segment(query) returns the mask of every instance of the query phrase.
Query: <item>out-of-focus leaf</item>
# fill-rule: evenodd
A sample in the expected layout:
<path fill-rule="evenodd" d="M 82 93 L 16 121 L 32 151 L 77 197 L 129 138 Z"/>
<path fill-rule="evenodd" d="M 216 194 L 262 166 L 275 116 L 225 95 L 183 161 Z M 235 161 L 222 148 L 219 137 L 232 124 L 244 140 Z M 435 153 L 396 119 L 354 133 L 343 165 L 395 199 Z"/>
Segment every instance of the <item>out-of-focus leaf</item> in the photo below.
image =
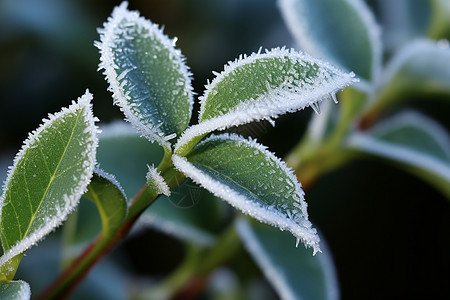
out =
<path fill-rule="evenodd" d="M 418 113 L 406 112 L 383 121 L 367 132 L 356 132 L 349 137 L 348 143 L 351 148 L 389 160 L 398 163 L 406 169 L 422 178 L 438 188 L 450 198 L 450 139 L 448 134 L 441 126 L 430 119 Z"/>
<path fill-rule="evenodd" d="M 215 233 L 220 229 L 220 225 L 225 221 L 227 209 L 223 202 L 216 197 L 194 183 L 189 178 L 180 185 L 172 190 L 170 197 L 163 196 L 144 212 L 138 221 L 138 225 L 148 226 L 159 230 L 177 238 L 192 243 L 204 246 L 213 246 L 216 239 Z"/>
<path fill-rule="evenodd" d="M 49 115 L 49 119 L 28 137 L 15 159 L 4 186 L 4 192 L 0 199 L 1 207 L 1 221 L 0 232 L 4 254 L 0 259 L 0 266 L 2 266 L 2 276 L 8 277 L 13 276 L 21 257 L 25 251 L 62 223 L 70 212 L 76 207 L 81 196 L 85 191 L 93 172 L 97 143 L 97 132 L 90 102 L 92 98 L 91 93 L 87 92 L 77 102 L 59 112 L 54 115 Z"/>
<path fill-rule="evenodd" d="M 99 144 L 97 152 L 97 157 L 100 168 L 114 175 L 125 191 L 127 199 L 131 199 L 136 195 L 146 182 L 147 165 L 158 165 L 163 157 L 163 148 L 155 144 L 149 143 L 146 139 L 142 138 L 128 123 L 117 121 L 105 126 L 101 126 L 102 133 L 99 136 Z"/>
<path fill-rule="evenodd" d="M 12 281 L 8 282 L 0 282 L 0 299 L 15 300 L 29 300 L 31 297 L 31 292 L 30 287 L 28 283 L 23 281 Z"/>
<path fill-rule="evenodd" d="M 182 239 L 191 241 L 204 246 L 211 245 L 215 239 L 214 233 L 226 217 L 226 210 L 218 200 L 207 192 L 190 181 L 186 180 L 178 187 L 172 190 L 170 198 L 163 195 L 146 210 L 138 221 L 137 226 L 148 226 Z M 157 145 L 150 143 L 145 139 L 141 138 L 131 126 L 123 122 L 118 122 L 102 127 L 102 133 L 99 137 L 98 158 L 101 168 L 114 174 L 124 189 L 128 198 L 131 199 L 146 183 L 147 166 L 158 165 L 163 157 L 163 149 Z"/>
<path fill-rule="evenodd" d="M 409 42 L 414 39 L 424 37 L 427 31 L 431 18 L 431 1 L 417 0 L 378 0 L 381 23 L 383 28 L 383 39 L 385 47 L 389 49 L 395 49 Z"/>
<path fill-rule="evenodd" d="M 441 94 L 450 95 L 450 48 L 446 45 L 426 40 L 418 40 L 406 46 L 393 57 L 387 66 L 384 72 L 380 90 L 382 94 L 377 98 L 377 102 L 372 105 L 378 109 L 381 109 L 389 105 L 390 106 L 400 99 L 404 99 L 406 95 L 420 95 Z"/>
<path fill-rule="evenodd" d="M 282 232 L 270 226 L 242 218 L 237 221 L 237 229 L 246 249 L 252 256 L 264 273 L 267 279 L 278 293 L 281 299 L 339 299 L 339 289 L 335 270 L 329 250 L 324 245 L 323 241 L 321 241 L 322 253 L 313 256 L 310 250 L 303 247 L 297 248 L 290 244 L 290 235 L 285 232 Z"/>
<path fill-rule="evenodd" d="M 329 61 L 349 71 L 353 71 L 360 77 L 368 81 L 376 79 L 381 65 L 381 44 L 378 26 L 371 12 L 365 3 L 360 0 L 279 0 L 279 6 L 287 25 L 298 44 L 308 53 Z"/>
<path fill-rule="evenodd" d="M 114 101 L 121 109 L 127 118 L 139 132 L 151 141 L 156 141 L 168 149 L 171 149 L 169 140 L 179 137 L 188 125 L 193 105 L 193 95 L 190 74 L 180 51 L 174 48 L 175 40 L 170 40 L 157 25 L 139 16 L 138 12 L 127 11 L 127 2 L 123 2 L 120 6 L 115 8 L 112 15 L 104 25 L 104 29 L 99 30 L 101 37 L 101 42 L 96 44 L 100 50 L 101 58 L 100 68 L 104 69 L 105 76 L 110 85 L 109 90 L 113 92 Z"/>
<path fill-rule="evenodd" d="M 216 78 L 207 86 L 204 94 L 200 99 L 199 124 L 188 128 L 178 141 L 175 147 L 175 152 L 180 155 L 184 155 L 206 134 L 215 130 L 220 130 L 256 121 L 265 120 L 271 121 L 281 115 L 299 110 L 309 106 L 315 109 L 322 100 L 334 98 L 336 92 L 354 82 L 354 73 L 345 73 L 329 64 L 293 50 L 276 48 L 264 53 L 254 53 L 247 57 L 242 57 L 226 65 L 222 73 L 216 73 Z"/>
<path fill-rule="evenodd" d="M 217 136 L 213 135 L 193 148 L 187 157 L 173 155 L 173 162 L 176 168 L 218 197 L 222 198 L 243 212 L 261 221 L 277 227 L 282 230 L 289 230 L 297 239 L 297 243 L 301 240 L 307 245 L 314 249 L 314 253 L 319 251 L 319 237 L 309 221 L 305 202 L 303 197 L 304 193 L 292 170 L 286 167 L 285 163 L 278 158 L 265 147 L 253 140 L 247 140 L 237 135 L 223 134 Z"/>

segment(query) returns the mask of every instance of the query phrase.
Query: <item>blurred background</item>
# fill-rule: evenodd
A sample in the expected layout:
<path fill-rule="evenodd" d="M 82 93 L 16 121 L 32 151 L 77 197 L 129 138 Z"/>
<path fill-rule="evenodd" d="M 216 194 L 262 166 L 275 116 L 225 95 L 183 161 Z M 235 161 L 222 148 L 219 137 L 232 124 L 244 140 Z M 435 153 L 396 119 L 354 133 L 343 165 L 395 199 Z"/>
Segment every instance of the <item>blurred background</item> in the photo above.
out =
<path fill-rule="evenodd" d="M 371 160 L 358 160 L 322 177 L 306 194 L 310 217 L 329 244 L 336 267 L 342 299 L 426 298 L 443 299 L 450 293 L 450 202 L 443 195 L 421 180 L 388 164 Z M 28 133 L 36 128 L 49 112 L 56 112 L 84 93 L 87 87 L 94 95 L 94 113 L 104 124 L 123 117 L 114 105 L 103 75 L 98 71 L 99 53 L 92 43 L 99 38 L 97 30 L 121 1 L 53 0 L 0 0 L 0 180 L 6 178 L 6 170 Z M 194 90 L 201 95 L 206 81 L 213 78 L 211 71 L 221 71 L 225 63 L 244 53 L 250 54 L 262 47 L 295 46 L 282 19 L 275 0 L 141 0 L 129 2 L 129 8 L 159 24 L 164 24 L 164 32 L 170 37 L 178 37 L 177 47 L 182 50 L 194 75 Z M 126 241 L 114 253 L 121 253 L 130 274 L 138 274 L 142 277 L 170 272 L 182 254 L 182 247 L 177 241 L 156 232 L 144 231 Z M 263 125 L 247 129 L 272 151 L 282 158 L 301 138 L 312 111 L 308 110 L 281 117 L 274 128 Z M 396 109 L 411 107 L 422 111 L 433 118 L 450 131 L 450 112 L 448 99 L 428 99 L 424 102 L 413 98 Z M 376 14 L 379 10 L 378 1 L 369 1 Z M 248 262 L 250 268 L 256 269 L 252 262 Z M 158 241 L 148 245 L 149 240 Z"/>

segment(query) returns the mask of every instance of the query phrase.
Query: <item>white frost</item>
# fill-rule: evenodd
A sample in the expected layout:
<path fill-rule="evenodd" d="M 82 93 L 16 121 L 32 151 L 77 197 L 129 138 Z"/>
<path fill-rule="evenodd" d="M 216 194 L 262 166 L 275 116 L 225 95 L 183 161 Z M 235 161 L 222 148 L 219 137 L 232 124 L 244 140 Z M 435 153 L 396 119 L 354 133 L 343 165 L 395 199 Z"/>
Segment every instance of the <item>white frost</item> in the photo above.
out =
<path fill-rule="evenodd" d="M 87 160 L 83 162 L 83 172 L 78 179 L 78 185 L 69 192 L 68 194 L 64 195 L 64 207 L 55 207 L 57 214 L 45 221 L 45 225 L 35 230 L 18 242 L 4 253 L 0 258 L 0 265 L 4 264 L 12 258 L 28 249 L 39 241 L 62 223 L 77 205 L 81 196 L 87 191 L 87 187 L 91 179 L 96 161 L 96 150 L 98 143 L 97 133 L 98 129 L 95 123 L 97 120 L 93 115 L 91 100 L 94 96 L 86 89 L 86 93 L 80 97 L 67 108 L 62 108 L 61 111 L 54 114 L 49 114 L 48 119 L 43 119 L 43 124 L 37 129 L 29 134 L 21 149 L 17 154 L 14 160 L 13 165 L 9 170 L 3 188 L 3 193 L 0 199 L 0 207 L 3 208 L 5 200 L 7 188 L 18 163 L 24 156 L 29 149 L 35 147 L 42 132 L 53 125 L 54 121 L 64 117 L 66 115 L 75 113 L 81 110 L 83 111 L 84 117 L 87 121 L 87 129 L 90 133 L 90 139 L 86 144 L 87 148 L 86 150 Z M 0 220 L 1 218 L 1 209 L 0 211 Z"/>
<path fill-rule="evenodd" d="M 328 60 L 332 59 L 325 52 L 330 49 L 324 49 L 310 33 L 315 31 L 310 27 L 313 26 L 303 14 L 308 14 L 308 10 L 302 5 L 302 1 L 290 0 L 278 0 L 278 4 L 285 21 L 296 41 L 304 50 L 316 56 Z M 363 0 L 339 0 L 346 2 L 359 14 L 361 22 L 364 24 L 372 47 L 372 76 L 374 83 L 378 80 L 380 73 L 380 68 L 382 64 L 382 49 L 380 29 L 373 14 Z M 365 91 L 370 90 L 369 83 L 362 81 L 357 87 Z M 341 65 L 336 60 L 332 62 Z M 298 13 L 299 8 L 302 12 L 302 14 Z M 328 16 L 322 16 L 325 18 Z"/>
<path fill-rule="evenodd" d="M 264 273 L 267 279 L 278 293 L 281 299 L 285 300 L 296 299 L 300 298 L 295 291 L 295 287 L 289 286 L 289 280 L 286 273 L 280 265 L 274 263 L 264 247 L 259 241 L 248 221 L 243 218 L 239 218 L 236 223 L 237 230 L 245 247 L 255 260 Z M 323 253 L 317 257 L 322 269 L 327 292 L 327 299 L 339 299 L 339 290 L 336 275 L 336 273 L 332 259 L 329 254 L 330 252 L 325 242 L 321 241 Z M 295 261 L 291 262 L 295 265 Z"/>
<path fill-rule="evenodd" d="M 206 143 L 212 139 L 234 140 L 253 148 L 257 151 L 264 153 L 270 162 L 274 162 L 277 167 L 284 171 L 288 179 L 287 184 L 293 186 L 295 190 L 294 201 L 293 205 L 302 213 L 299 215 L 287 215 L 273 207 L 268 206 L 264 206 L 247 198 L 223 183 L 214 179 L 197 168 L 184 157 L 177 155 L 172 156 L 174 166 L 197 183 L 218 197 L 223 199 L 246 214 L 260 221 L 277 227 L 282 230 L 289 230 L 296 238 L 300 239 L 307 245 L 312 247 L 315 253 L 320 250 L 319 243 L 319 238 L 316 231 L 308 220 L 307 205 L 304 199 L 304 193 L 292 169 L 288 168 L 285 163 L 272 153 L 268 151 L 266 147 L 258 143 L 254 140 L 248 140 L 234 134 L 224 134 L 217 136 L 213 135 L 201 143 Z"/>
<path fill-rule="evenodd" d="M 315 106 L 317 103 L 330 98 L 330 95 L 335 93 L 356 81 L 353 73 L 345 73 L 327 63 L 313 58 L 306 54 L 283 48 L 275 48 L 264 53 L 254 53 L 248 57 L 240 58 L 233 62 L 229 62 L 221 73 L 210 83 L 206 87 L 205 94 L 200 98 L 200 104 L 199 121 L 202 119 L 209 93 L 214 90 L 215 86 L 239 68 L 246 65 L 251 64 L 260 59 L 281 58 L 303 63 L 311 63 L 319 66 L 319 71 L 316 78 L 310 80 L 307 85 L 299 87 L 288 80 L 283 84 L 276 88 L 270 87 L 268 93 L 261 95 L 256 99 L 249 100 L 239 105 L 229 112 L 223 115 L 206 120 L 187 129 L 178 140 L 175 146 L 175 152 L 181 147 L 197 136 L 217 130 L 222 130 L 234 126 L 246 124 L 254 121 L 265 120 L 270 121 L 285 113 L 298 111 L 308 106 Z M 330 74 L 336 75 L 331 78 Z"/>
<path fill-rule="evenodd" d="M 119 182 L 113 174 L 108 173 L 102 169 L 98 166 L 94 169 L 94 173 L 103 178 L 107 180 L 117 188 L 121 193 L 124 199 L 127 199 L 126 195 L 124 190 Z"/>
<path fill-rule="evenodd" d="M 167 196 L 169 197 L 171 193 L 170 188 L 164 179 L 153 165 L 148 167 L 149 170 L 146 177 L 147 181 L 147 186 L 148 184 L 151 188 L 155 188 L 158 194 L 162 194 Z"/>
<path fill-rule="evenodd" d="M 124 71 L 122 74 L 117 74 L 118 66 L 115 64 L 112 49 L 119 38 L 118 36 L 121 31 L 119 24 L 125 20 L 131 24 L 135 24 L 139 27 L 147 30 L 149 35 L 155 36 L 165 47 L 170 53 L 175 63 L 179 66 L 179 70 L 185 79 L 184 88 L 184 92 L 189 96 L 189 115 L 191 115 L 194 100 L 191 83 L 191 75 L 185 63 L 185 59 L 180 50 L 174 48 L 174 40 L 169 39 L 157 25 L 139 15 L 138 11 L 129 11 L 127 8 L 128 4 L 125 0 L 121 5 L 114 8 L 112 15 L 104 25 L 104 28 L 98 30 L 100 34 L 100 42 L 94 43 L 100 50 L 101 55 L 99 69 L 104 69 L 103 73 L 110 85 L 109 89 L 113 94 L 114 102 L 118 105 L 125 115 L 127 120 L 144 136 L 151 141 L 156 141 L 168 149 L 171 149 L 169 140 L 173 139 L 173 134 L 166 136 L 164 132 L 159 128 L 160 124 L 152 124 L 149 122 L 144 122 L 135 108 L 130 102 L 131 98 L 128 93 L 125 93 L 123 87 L 119 85 L 119 77 L 124 77 L 129 70 Z M 126 83 L 126 79 L 122 84 Z"/>
<path fill-rule="evenodd" d="M 14 291 L 18 291 L 17 292 L 12 298 L 8 298 L 8 300 L 27 300 L 31 299 L 31 290 L 29 285 L 27 282 L 20 280 L 16 281 L 13 281 L 0 283 L 0 295 L 4 293 L 4 292 L 9 293 Z M 14 286 L 19 285 L 19 289 L 18 289 Z"/>

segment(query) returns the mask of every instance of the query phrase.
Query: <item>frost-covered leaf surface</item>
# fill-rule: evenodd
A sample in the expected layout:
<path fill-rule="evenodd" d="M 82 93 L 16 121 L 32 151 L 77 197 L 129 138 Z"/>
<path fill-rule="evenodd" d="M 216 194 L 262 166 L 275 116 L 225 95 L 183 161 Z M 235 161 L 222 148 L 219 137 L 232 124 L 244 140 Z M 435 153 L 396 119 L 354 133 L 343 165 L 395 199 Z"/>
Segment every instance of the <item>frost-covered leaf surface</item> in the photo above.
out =
<path fill-rule="evenodd" d="M 0 299 L 17 300 L 29 300 L 31 297 L 31 292 L 30 287 L 28 283 L 23 281 L 12 281 L 8 282 L 0 282 Z"/>
<path fill-rule="evenodd" d="M 305 54 L 283 48 L 276 48 L 262 53 L 254 53 L 247 57 L 241 57 L 233 62 L 229 62 L 221 73 L 216 73 L 216 78 L 206 86 L 205 94 L 200 97 L 200 103 L 199 124 L 191 127 L 185 132 L 176 145 L 176 151 L 196 137 L 217 130 L 261 120 L 271 121 L 279 116 L 288 112 L 293 112 L 309 106 L 316 108 L 319 102 L 326 99 L 333 98 L 336 92 L 351 84 L 354 80 L 354 73 L 345 73 L 329 64 L 313 58 Z M 177 152 L 184 154 L 181 149 Z"/>
<path fill-rule="evenodd" d="M 104 29 L 99 29 L 101 42 L 96 44 L 100 50 L 101 54 L 100 68 L 104 69 L 104 73 L 112 91 L 115 103 L 121 108 L 127 118 L 139 132 L 152 141 L 156 141 L 170 149 L 170 140 L 180 135 L 188 125 L 191 115 L 193 100 L 191 77 L 180 50 L 174 48 L 175 41 L 168 38 L 157 25 L 139 16 L 139 12 L 127 10 L 127 1 L 114 9 L 112 15 L 104 25 Z"/>
<path fill-rule="evenodd" d="M 339 288 L 336 273 L 331 256 L 329 251 L 321 240 L 322 253 L 313 256 L 310 250 L 303 247 L 293 247 L 290 235 L 275 228 L 249 220 L 244 218 L 240 218 L 237 223 L 237 230 L 246 249 L 250 253 L 280 297 L 285 300 L 304 299 L 339 299 Z"/>
<path fill-rule="evenodd" d="M 172 190 L 170 197 L 162 196 L 147 209 L 139 219 L 137 226 L 150 227 L 184 240 L 190 241 L 202 245 L 211 245 L 215 240 L 214 231 L 225 218 L 223 214 L 224 210 L 219 201 L 197 185 L 187 180 L 180 186 Z M 163 157 L 163 149 L 157 145 L 149 143 L 146 139 L 140 137 L 138 133 L 128 124 L 123 122 L 117 122 L 101 127 L 102 132 L 99 137 L 98 158 L 101 168 L 110 173 L 114 174 L 124 189 L 129 200 L 146 184 L 146 175 L 148 175 L 148 166 L 158 165 Z"/>
<path fill-rule="evenodd" d="M 358 132 L 351 135 L 348 142 L 350 147 L 400 163 L 407 169 L 428 181 L 439 188 L 450 197 L 450 139 L 448 134 L 441 126 L 430 119 L 418 113 L 412 112 L 406 112 L 380 123 L 367 133 Z"/>
<path fill-rule="evenodd" d="M 253 140 L 248 140 L 236 135 L 225 134 L 217 136 L 213 135 L 196 146 L 187 157 L 173 155 L 173 163 L 177 168 L 206 189 L 257 220 L 276 226 L 282 230 L 289 230 L 297 239 L 297 243 L 300 239 L 307 245 L 313 247 L 314 253 L 319 251 L 319 238 L 308 219 L 307 206 L 304 200 L 304 193 L 292 170 L 286 167 L 285 163 L 275 156 L 264 147 Z"/>
<path fill-rule="evenodd" d="M 96 205 L 102 221 L 102 236 L 107 237 L 112 236 L 122 224 L 127 212 L 127 202 L 125 193 L 119 183 L 114 176 L 99 169 L 95 169 L 94 174 L 90 183 L 88 186 L 88 190 L 84 196 L 94 202 Z"/>
<path fill-rule="evenodd" d="M 450 94 L 450 49 L 447 42 L 435 42 L 427 40 L 418 40 L 409 44 L 402 49 L 395 55 L 387 66 L 383 76 L 382 88 L 389 97 L 381 97 L 382 101 L 388 101 L 390 104 L 397 99 L 402 98 L 398 96 L 410 95 L 437 93 Z"/>
<path fill-rule="evenodd" d="M 77 102 L 57 113 L 49 116 L 39 128 L 30 134 L 15 159 L 4 186 L 4 192 L 0 199 L 1 209 L 0 235 L 5 254 L 0 259 L 0 265 L 26 250 L 37 242 L 61 223 L 78 203 L 80 197 L 85 192 L 94 168 L 97 143 L 97 132 L 90 102 L 92 98 L 91 93 L 87 92 Z"/>
<path fill-rule="evenodd" d="M 363 0 L 279 0 L 279 6 L 285 21 L 297 43 L 306 51 L 315 56 L 331 62 L 347 70 L 355 72 L 358 76 L 367 80 L 374 80 L 381 65 L 381 46 L 379 29 L 371 12 Z"/>

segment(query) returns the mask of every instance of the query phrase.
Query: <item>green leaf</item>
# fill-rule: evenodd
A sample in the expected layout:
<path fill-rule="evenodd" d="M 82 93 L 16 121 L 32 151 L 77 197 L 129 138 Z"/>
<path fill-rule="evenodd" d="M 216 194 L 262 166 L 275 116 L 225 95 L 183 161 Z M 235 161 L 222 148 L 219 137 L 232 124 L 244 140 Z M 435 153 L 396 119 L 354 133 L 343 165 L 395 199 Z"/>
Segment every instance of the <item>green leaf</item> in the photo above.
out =
<path fill-rule="evenodd" d="M 387 66 L 382 77 L 383 79 L 380 90 L 382 94 L 378 98 L 377 102 L 372 105 L 378 109 L 393 105 L 401 99 L 407 98 L 404 96 L 409 96 L 441 94 L 450 95 L 450 48 L 428 40 L 419 40 L 407 45 L 394 56 Z"/>
<path fill-rule="evenodd" d="M 319 251 L 319 238 L 309 221 L 302 189 L 291 169 L 287 168 L 285 163 L 268 151 L 254 140 L 247 140 L 237 135 L 224 134 L 217 136 L 213 135 L 196 146 L 186 158 L 173 154 L 173 162 L 176 167 L 194 181 L 217 196 L 225 200 L 243 212 L 258 220 L 278 227 L 282 230 L 289 230 L 297 239 L 297 244 L 301 240 L 307 245 L 313 247 L 314 253 Z"/>
<path fill-rule="evenodd" d="M 349 71 L 353 71 L 359 76 L 369 81 L 376 79 L 381 65 L 381 46 L 379 30 L 373 15 L 363 0 L 279 0 L 279 6 L 285 21 L 295 40 L 306 51 L 313 55 L 329 61 Z"/>
<path fill-rule="evenodd" d="M 0 259 L 0 267 L 18 255 L 22 255 L 29 248 L 62 223 L 77 205 L 80 197 L 84 193 L 93 173 L 97 143 L 97 129 L 94 123 L 95 119 L 92 114 L 92 107 L 90 103 L 92 96 L 88 91 L 76 103 L 49 117 L 37 130 L 31 133 L 16 157 L 5 182 L 4 192 L 0 199 L 1 207 L 1 214 L 0 233 L 4 254 Z M 9 268 L 16 269 L 19 261 L 16 265 Z"/>
<path fill-rule="evenodd" d="M 379 13 L 383 28 L 383 40 L 385 48 L 393 50 L 415 39 L 425 36 L 428 27 L 431 19 L 432 1 L 414 0 L 398 0 L 394 1 L 390 0 L 379 0 L 378 5 Z"/>
<path fill-rule="evenodd" d="M 339 290 L 336 273 L 329 250 L 324 245 L 323 241 L 321 241 L 322 253 L 313 257 L 308 249 L 301 247 L 297 248 L 290 244 L 290 235 L 286 233 L 269 226 L 242 218 L 237 221 L 237 229 L 246 249 L 250 253 L 278 294 L 281 299 L 339 299 Z"/>
<path fill-rule="evenodd" d="M 366 133 L 358 132 L 351 135 L 348 141 L 351 148 L 367 153 L 384 158 L 399 164 L 405 169 L 422 178 L 439 189 L 450 198 L 450 139 L 448 134 L 441 126 L 430 119 L 418 113 L 406 112 L 389 119 L 381 122 L 372 129 Z"/>
<path fill-rule="evenodd" d="M 146 210 L 138 220 L 137 227 L 141 226 L 150 227 L 174 236 L 179 239 L 193 242 L 200 245 L 207 246 L 213 244 L 215 239 L 215 233 L 227 216 L 226 211 L 218 200 L 206 191 L 187 180 L 178 187 L 172 190 L 170 197 L 163 195 Z M 103 169 L 114 174 L 123 187 L 130 200 L 146 183 L 147 165 L 158 165 L 163 157 L 162 148 L 140 137 L 132 127 L 123 122 L 118 122 L 101 127 L 102 131 L 99 137 L 99 144 L 97 157 Z"/>
<path fill-rule="evenodd" d="M 206 134 L 215 130 L 220 130 L 256 121 L 267 120 L 273 123 L 272 119 L 288 112 L 293 112 L 309 106 L 315 108 L 322 100 L 334 98 L 335 93 L 354 82 L 353 73 L 347 74 L 326 63 L 304 54 L 282 48 L 278 48 L 262 53 L 254 53 L 248 57 L 244 56 L 226 65 L 224 71 L 217 76 L 206 88 L 204 95 L 200 99 L 200 105 L 199 124 L 188 128 L 178 141 L 175 147 L 175 152 L 180 155 L 185 155 L 191 146 L 196 143 Z"/>
<path fill-rule="evenodd" d="M 17 300 L 29 300 L 31 297 L 31 292 L 30 287 L 28 283 L 23 281 L 12 281 L 8 282 L 0 282 L 0 299 Z"/>
<path fill-rule="evenodd" d="M 100 169 L 96 169 L 89 185 L 88 186 L 88 190 L 85 194 L 85 197 L 92 201 L 96 204 L 98 210 L 102 221 L 102 237 L 107 238 L 113 236 L 120 227 L 127 213 L 127 203 L 125 193 L 115 177 L 107 173 Z"/>
<path fill-rule="evenodd" d="M 178 136 L 187 128 L 191 115 L 193 104 L 193 97 L 190 72 L 185 64 L 185 60 L 180 51 L 174 48 L 175 40 L 170 40 L 157 25 L 139 16 L 139 12 L 127 10 L 127 2 L 123 2 L 120 6 L 116 7 L 108 21 L 104 24 L 104 28 L 99 30 L 101 42 L 96 44 L 101 53 L 100 69 L 104 69 L 104 74 L 110 85 L 109 90 L 113 92 L 114 101 L 124 113 L 127 119 L 143 135 L 151 141 L 156 141 L 170 150 L 170 140 Z"/>

